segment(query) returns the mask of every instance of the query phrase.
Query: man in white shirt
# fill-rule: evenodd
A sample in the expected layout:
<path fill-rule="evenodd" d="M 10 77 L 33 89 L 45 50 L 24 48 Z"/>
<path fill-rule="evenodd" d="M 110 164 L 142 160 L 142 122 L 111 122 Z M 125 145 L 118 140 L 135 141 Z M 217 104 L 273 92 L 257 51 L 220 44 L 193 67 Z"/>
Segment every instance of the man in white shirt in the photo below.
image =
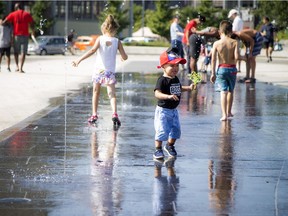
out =
<path fill-rule="evenodd" d="M 233 9 L 229 11 L 228 18 L 232 20 L 233 20 L 232 27 L 232 31 L 234 32 L 238 32 L 243 30 L 243 21 L 240 17 L 240 12 L 235 9 Z M 236 61 L 238 62 L 238 72 L 240 72 L 241 66 L 240 68 L 241 64 L 241 61 L 240 60 Z"/>

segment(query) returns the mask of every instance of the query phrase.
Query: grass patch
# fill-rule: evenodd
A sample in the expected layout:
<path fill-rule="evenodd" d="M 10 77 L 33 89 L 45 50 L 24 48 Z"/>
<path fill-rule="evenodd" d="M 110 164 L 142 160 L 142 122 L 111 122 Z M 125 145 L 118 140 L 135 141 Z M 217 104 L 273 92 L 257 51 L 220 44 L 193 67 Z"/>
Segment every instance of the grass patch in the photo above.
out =
<path fill-rule="evenodd" d="M 288 40 L 288 30 L 285 30 L 277 32 L 277 37 L 279 41 L 282 40 Z"/>

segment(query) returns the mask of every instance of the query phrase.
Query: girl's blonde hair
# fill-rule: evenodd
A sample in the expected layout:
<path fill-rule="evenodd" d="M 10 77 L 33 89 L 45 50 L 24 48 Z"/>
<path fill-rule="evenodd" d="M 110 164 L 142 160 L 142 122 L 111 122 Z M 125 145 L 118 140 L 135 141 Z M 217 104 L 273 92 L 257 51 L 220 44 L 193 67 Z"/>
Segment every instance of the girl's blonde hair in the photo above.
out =
<path fill-rule="evenodd" d="M 112 14 L 109 14 L 101 26 L 101 28 L 102 32 L 106 33 L 106 32 L 111 34 L 114 35 L 115 35 L 119 27 L 119 26 L 118 22 L 117 22 Z"/>

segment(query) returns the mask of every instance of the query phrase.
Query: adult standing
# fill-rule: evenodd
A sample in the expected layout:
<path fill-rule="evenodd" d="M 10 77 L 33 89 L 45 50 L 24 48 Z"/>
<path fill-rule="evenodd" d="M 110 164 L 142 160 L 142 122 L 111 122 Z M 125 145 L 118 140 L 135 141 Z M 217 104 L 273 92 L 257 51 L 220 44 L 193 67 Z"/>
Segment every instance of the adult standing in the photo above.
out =
<path fill-rule="evenodd" d="M 234 32 L 238 32 L 243 30 L 243 20 L 241 19 L 239 11 L 235 9 L 233 9 L 229 11 L 228 17 L 229 19 L 233 20 L 232 27 L 232 31 Z M 242 71 L 241 70 L 241 60 L 237 60 L 238 68 L 238 72 Z M 239 46 L 240 48 L 241 50 L 241 46 Z"/>
<path fill-rule="evenodd" d="M 266 52 L 267 62 L 272 61 L 272 55 L 274 44 L 275 31 L 275 27 L 273 25 L 270 21 L 269 17 L 265 16 L 264 16 L 262 20 L 262 21 L 264 24 L 261 28 L 260 33 L 261 31 L 261 34 L 264 38 L 264 46 L 266 50 Z"/>
<path fill-rule="evenodd" d="M 197 27 L 200 24 L 206 21 L 205 17 L 201 15 L 198 15 L 198 17 L 194 19 L 191 20 L 186 26 L 184 30 L 184 35 L 182 41 L 187 57 L 188 71 L 188 73 L 191 73 L 191 70 L 196 71 L 197 71 L 197 61 L 199 57 L 201 46 L 201 37 L 198 35 L 196 35 Z M 192 38 L 190 37 L 193 36 Z"/>
<path fill-rule="evenodd" d="M 170 31 L 171 43 L 171 47 L 177 47 L 177 48 L 179 52 L 178 54 L 182 57 L 180 58 L 184 58 L 184 53 L 182 43 L 182 39 L 184 35 L 183 30 L 183 29 L 179 24 L 179 16 L 177 15 L 175 15 L 173 19 L 173 21 L 171 25 L 170 26 Z"/>
<path fill-rule="evenodd" d="M 10 67 L 10 53 L 11 49 L 12 33 L 12 26 L 8 24 L 4 25 L 2 25 L 2 21 L 6 18 L 4 16 L 4 19 L 0 19 L 0 73 L 1 71 L 1 66 L 2 58 L 5 54 L 7 58 L 7 69 L 10 73 L 11 72 Z"/>
<path fill-rule="evenodd" d="M 23 73 L 24 73 L 23 68 L 24 63 L 28 48 L 29 34 L 29 26 L 32 30 L 32 35 L 34 35 L 33 26 L 34 28 L 34 21 L 32 17 L 28 12 L 24 11 L 21 3 L 16 3 L 14 9 L 15 7 L 15 11 L 10 13 L 3 22 L 4 23 L 9 22 L 13 24 L 14 46 L 14 54 L 16 66 L 16 71 Z M 21 54 L 20 57 L 20 65 L 19 62 L 19 54 Z"/>
<path fill-rule="evenodd" d="M 73 29 L 71 29 L 70 32 L 67 37 L 68 45 L 68 49 L 73 56 L 75 53 L 74 47 L 75 35 L 75 30 Z"/>

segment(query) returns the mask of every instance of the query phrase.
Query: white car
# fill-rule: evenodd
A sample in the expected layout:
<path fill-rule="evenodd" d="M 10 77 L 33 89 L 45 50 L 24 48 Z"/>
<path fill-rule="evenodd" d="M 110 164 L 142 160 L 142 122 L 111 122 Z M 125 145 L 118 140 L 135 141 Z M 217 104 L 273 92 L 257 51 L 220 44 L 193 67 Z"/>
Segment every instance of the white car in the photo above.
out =
<path fill-rule="evenodd" d="M 122 42 L 125 43 L 140 42 L 146 42 L 146 43 L 155 41 L 157 39 L 150 37 L 127 37 L 123 39 Z"/>
<path fill-rule="evenodd" d="M 46 55 L 51 54 L 60 54 L 64 55 L 66 51 L 67 45 L 65 38 L 66 37 L 60 36 L 39 36 L 35 39 L 37 40 L 33 43 L 28 45 L 28 54 Z"/>

